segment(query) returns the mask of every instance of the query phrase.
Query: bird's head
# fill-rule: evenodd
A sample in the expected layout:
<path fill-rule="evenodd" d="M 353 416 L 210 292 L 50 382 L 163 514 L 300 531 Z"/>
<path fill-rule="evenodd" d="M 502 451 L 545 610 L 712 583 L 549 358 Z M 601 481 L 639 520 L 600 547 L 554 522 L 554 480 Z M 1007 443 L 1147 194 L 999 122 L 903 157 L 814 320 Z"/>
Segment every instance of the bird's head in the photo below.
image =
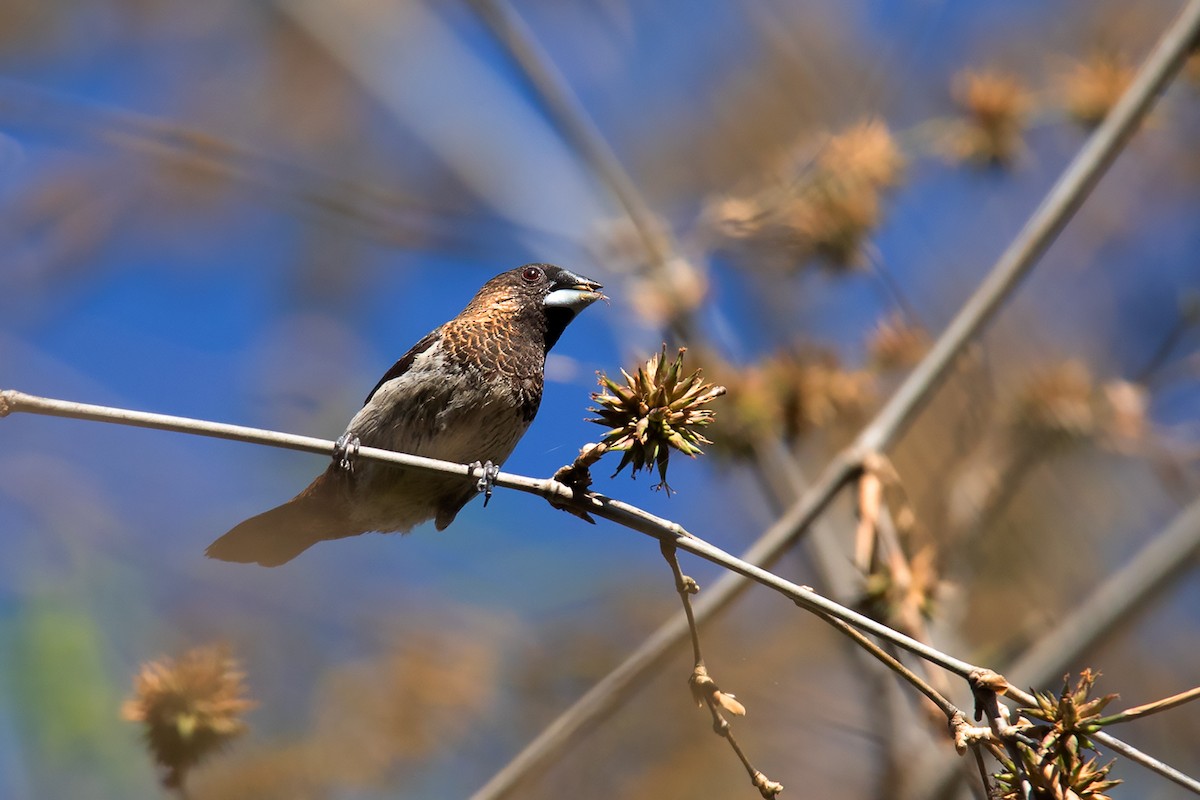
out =
<path fill-rule="evenodd" d="M 503 273 L 486 283 L 470 304 L 485 314 L 498 314 L 504 316 L 522 316 L 531 315 L 545 320 L 545 345 L 548 352 L 575 316 L 590 304 L 604 297 L 601 284 L 557 266 L 534 262 Z"/>

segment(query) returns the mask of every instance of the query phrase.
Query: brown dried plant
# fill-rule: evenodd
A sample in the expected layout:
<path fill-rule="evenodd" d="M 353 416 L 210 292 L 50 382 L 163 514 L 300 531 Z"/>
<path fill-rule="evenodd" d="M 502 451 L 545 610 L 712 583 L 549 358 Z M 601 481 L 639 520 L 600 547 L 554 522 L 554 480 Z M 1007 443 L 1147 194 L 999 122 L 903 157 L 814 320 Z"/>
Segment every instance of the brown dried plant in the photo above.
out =
<path fill-rule="evenodd" d="M 828 138 L 813 159 L 788 158 L 765 182 L 766 186 L 745 196 L 725 196 L 709 203 L 705 216 L 708 224 L 726 238 L 766 249 L 773 259 L 786 251 L 791 267 L 814 259 L 830 267 L 841 269 L 862 265 L 866 240 L 882 219 L 882 193 L 900 183 L 907 159 L 887 126 L 879 120 L 866 120 Z"/>
<path fill-rule="evenodd" d="M 1070 65 L 1060 77 L 1059 86 L 1062 103 L 1069 116 L 1084 127 L 1092 128 L 1099 124 L 1132 82 L 1135 72 L 1134 68 L 1122 54 L 1110 51 L 1095 51 L 1086 57 Z"/>
<path fill-rule="evenodd" d="M 948 156 L 956 161 L 968 161 L 982 164 L 1004 166 L 1011 164 L 1021 153 L 1023 145 L 1022 137 L 1033 103 L 1032 94 L 1016 75 L 1000 71 L 967 69 L 954 76 L 951 87 L 952 98 L 964 113 L 964 118 L 950 130 L 950 135 L 943 141 L 943 148 Z"/>
<path fill-rule="evenodd" d="M 177 659 L 166 657 L 144 663 L 135 678 L 133 695 L 123 705 L 121 715 L 128 721 L 142 723 L 147 745 L 156 763 L 164 770 L 163 785 L 180 790 L 190 769 L 246 731 L 242 715 L 257 704 L 245 697 L 244 675 L 226 647 L 217 645 L 193 648 Z"/>
<path fill-rule="evenodd" d="M 1107 791 L 1121 782 L 1108 777 L 1112 764 L 1099 765 L 1094 755 L 1095 747 L 1089 736 L 1101 728 L 1097 723 L 1103 710 L 1118 695 L 1112 694 L 1094 698 L 1090 696 L 1098 674 L 1085 668 L 1073 689 L 1069 685 L 1069 676 L 1065 677 L 1060 694 L 1036 693 L 1037 707 L 1022 709 L 1025 719 L 1018 725 L 1021 735 L 1007 752 L 1011 755 L 1001 756 L 1002 770 L 995 775 L 1003 800 L 1015 800 L 1031 796 L 1037 800 L 1110 800 Z M 1033 790 L 1031 795 L 1024 793 L 1024 782 Z"/>
<path fill-rule="evenodd" d="M 660 481 L 655 487 L 671 491 L 666 478 L 671 450 L 676 450 L 691 457 L 701 454 L 700 444 L 712 444 L 699 430 L 712 422 L 716 412 L 706 406 L 726 391 L 725 387 L 706 383 L 699 368 L 685 377 L 683 367 L 685 348 L 680 348 L 674 360 L 668 360 L 665 343 L 660 354 L 653 355 L 632 376 L 622 368 L 624 386 L 599 372 L 598 379 L 604 390 L 591 395 L 599 407 L 589 409 L 600 415 L 590 421 L 610 428 L 601 439 L 600 449 L 622 451 L 623 456 L 614 475 L 629 465 L 634 476 L 641 470 L 657 469 Z"/>
<path fill-rule="evenodd" d="M 909 368 L 918 363 L 928 350 L 931 344 L 931 338 L 924 328 L 908 321 L 902 314 L 896 313 L 880 321 L 872 331 L 867 343 L 868 361 L 873 368 L 880 370 L 896 370 Z"/>

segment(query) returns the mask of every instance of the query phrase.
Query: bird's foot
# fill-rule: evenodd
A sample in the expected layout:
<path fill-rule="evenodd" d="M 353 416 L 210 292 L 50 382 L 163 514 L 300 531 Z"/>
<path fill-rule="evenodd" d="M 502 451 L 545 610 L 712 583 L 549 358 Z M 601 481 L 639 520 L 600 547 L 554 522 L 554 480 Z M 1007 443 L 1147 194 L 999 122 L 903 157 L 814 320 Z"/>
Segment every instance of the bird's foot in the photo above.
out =
<path fill-rule="evenodd" d="M 469 465 L 472 470 L 478 469 L 482 470 L 482 474 L 476 485 L 477 491 L 483 493 L 485 498 L 484 503 L 485 508 L 492 495 L 496 478 L 500 472 L 500 467 L 489 460 L 484 463 L 477 461 Z"/>
<path fill-rule="evenodd" d="M 340 469 L 348 473 L 354 473 L 354 461 L 357 457 L 361 444 L 359 437 L 346 431 L 336 440 L 332 458 L 335 464 Z"/>

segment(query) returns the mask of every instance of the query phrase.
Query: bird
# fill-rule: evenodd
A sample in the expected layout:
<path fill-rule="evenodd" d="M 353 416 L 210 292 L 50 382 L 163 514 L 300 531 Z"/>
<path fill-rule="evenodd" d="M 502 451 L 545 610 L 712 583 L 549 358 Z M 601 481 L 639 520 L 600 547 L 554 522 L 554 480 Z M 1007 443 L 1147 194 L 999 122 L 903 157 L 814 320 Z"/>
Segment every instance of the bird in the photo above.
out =
<path fill-rule="evenodd" d="M 491 481 L 533 421 L 543 395 L 545 357 L 577 314 L 603 296 L 601 283 L 547 263 L 531 263 L 502 273 L 486 282 L 459 314 L 422 338 L 381 377 L 339 439 L 332 463 L 293 499 L 238 524 L 206 548 L 208 558 L 273 567 L 288 562 L 318 542 L 354 536 L 372 531 L 405 533 L 431 518 L 439 532 L 451 524 L 460 510 L 483 489 L 490 495 Z M 362 445 L 484 467 L 484 479 L 428 472 L 352 458 Z"/>

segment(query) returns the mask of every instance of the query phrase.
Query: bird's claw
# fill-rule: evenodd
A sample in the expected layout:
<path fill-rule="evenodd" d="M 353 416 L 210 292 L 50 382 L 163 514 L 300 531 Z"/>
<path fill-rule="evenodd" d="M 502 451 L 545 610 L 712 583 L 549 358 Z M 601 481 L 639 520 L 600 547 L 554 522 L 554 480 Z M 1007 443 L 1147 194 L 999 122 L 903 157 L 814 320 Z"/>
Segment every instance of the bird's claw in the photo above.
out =
<path fill-rule="evenodd" d="M 359 437 L 346 431 L 336 440 L 333 455 L 333 461 L 340 469 L 348 473 L 354 473 L 354 461 L 357 457 L 361 444 Z"/>
<path fill-rule="evenodd" d="M 485 508 L 492 495 L 496 478 L 500 472 L 500 468 L 489 460 L 484 463 L 477 461 L 468 466 L 473 470 L 478 469 L 482 470 L 481 476 L 478 480 L 476 486 L 477 491 L 484 494 L 484 506 Z"/>

